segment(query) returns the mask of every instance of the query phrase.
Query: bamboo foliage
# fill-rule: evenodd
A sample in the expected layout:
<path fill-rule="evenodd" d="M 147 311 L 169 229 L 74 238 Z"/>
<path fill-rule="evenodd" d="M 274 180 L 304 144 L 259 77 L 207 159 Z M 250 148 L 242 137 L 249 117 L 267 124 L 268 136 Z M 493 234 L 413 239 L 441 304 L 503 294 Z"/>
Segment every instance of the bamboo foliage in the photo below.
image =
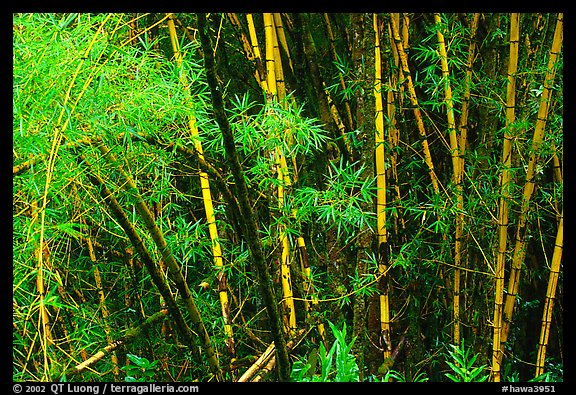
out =
<path fill-rule="evenodd" d="M 509 189 L 511 176 L 510 169 L 512 162 L 512 144 L 515 115 L 515 85 L 518 57 L 519 31 L 520 14 L 514 12 L 511 16 L 510 35 L 510 51 L 508 69 L 507 98 L 506 105 L 506 125 L 503 144 L 501 183 L 501 197 L 499 205 L 498 222 L 498 232 L 499 240 L 495 276 L 495 295 L 493 325 L 494 329 L 492 367 L 493 381 L 500 382 L 501 341 L 502 313 L 504 290 L 505 259 L 507 248 L 508 216 L 510 193 Z"/>
<path fill-rule="evenodd" d="M 556 61 L 561 49 L 563 38 L 563 16 L 561 12 L 558 16 L 546 72 L 543 83 L 543 88 L 532 143 L 520 209 L 520 213 L 516 232 L 515 243 L 510 274 L 504 306 L 504 317 L 501 335 L 501 351 L 499 355 L 500 360 L 502 359 L 504 343 L 506 342 L 512 320 L 516 296 L 518 292 L 520 276 L 526 251 L 525 239 L 528 222 L 528 213 L 535 186 L 538 162 L 543 139 L 556 71 Z"/>
<path fill-rule="evenodd" d="M 225 275 L 223 258 L 213 206 L 213 202 L 210 187 L 209 178 L 207 172 L 200 170 L 200 182 L 204 205 L 211 243 L 213 258 L 217 273 L 218 290 L 222 314 L 224 321 L 224 329 L 227 336 L 227 351 L 233 360 L 235 357 L 235 342 L 231 323 L 226 274 Z M 192 140 L 198 157 L 204 159 L 203 149 L 194 115 L 191 112 L 188 124 Z M 180 51 L 178 39 L 174 24 L 173 19 L 169 14 L 168 21 L 168 25 L 172 47 L 177 65 L 182 66 L 183 57 Z M 188 106 L 192 106 L 186 75 L 182 71 L 181 76 L 182 85 L 187 93 Z"/>
<path fill-rule="evenodd" d="M 560 215 L 560 221 L 558 227 L 554 249 L 550 270 L 546 295 L 543 312 L 541 329 L 536 362 L 536 369 L 535 376 L 537 377 L 543 374 L 545 368 L 546 354 L 552 317 L 554 303 L 561 265 L 561 261 L 563 249 L 563 211 Z"/>

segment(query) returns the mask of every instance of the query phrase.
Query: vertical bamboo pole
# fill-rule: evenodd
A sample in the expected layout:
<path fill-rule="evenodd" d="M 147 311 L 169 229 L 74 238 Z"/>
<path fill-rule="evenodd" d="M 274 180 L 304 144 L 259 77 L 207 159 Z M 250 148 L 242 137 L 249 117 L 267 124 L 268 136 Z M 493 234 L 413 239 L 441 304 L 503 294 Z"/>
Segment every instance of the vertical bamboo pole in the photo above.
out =
<path fill-rule="evenodd" d="M 267 80 L 268 92 L 267 96 L 269 104 L 276 100 L 280 101 L 285 99 L 285 92 L 283 80 L 283 71 L 281 66 L 281 62 L 273 15 L 269 13 L 264 13 L 264 22 L 266 45 L 266 51 L 265 55 L 266 61 Z M 283 309 L 285 325 L 288 333 L 293 334 L 296 328 L 296 316 L 292 288 L 290 264 L 290 246 L 285 224 L 280 224 L 280 239 L 282 251 L 281 254 L 281 280 L 283 295 Z M 278 189 L 278 200 L 279 208 L 282 210 L 285 204 L 284 187 L 289 184 L 288 170 L 284 156 L 280 147 L 276 147 L 275 153 L 277 164 L 277 173 L 279 182 Z"/>
<path fill-rule="evenodd" d="M 492 381 L 500 382 L 500 365 L 502 349 L 501 344 L 502 312 L 504 289 L 505 256 L 507 249 L 508 203 L 510 196 L 510 183 L 511 175 L 510 171 L 512 155 L 512 146 L 513 130 L 515 118 L 515 83 L 518 59 L 519 31 L 519 13 L 513 13 L 511 17 L 510 34 L 510 51 L 508 69 L 508 77 L 506 107 L 506 125 L 503 143 L 501 185 L 501 196 L 499 204 L 498 225 L 498 231 L 499 241 L 495 274 L 495 291 L 493 331 Z"/>
<path fill-rule="evenodd" d="M 452 99 L 452 92 L 449 78 L 450 78 L 446 48 L 441 27 L 442 21 L 439 13 L 435 13 L 434 18 L 436 25 L 444 88 L 448 127 L 453 170 L 453 181 L 457 202 L 457 206 L 454 254 L 453 304 L 453 318 L 454 322 L 453 341 L 456 346 L 460 346 L 460 290 L 461 244 L 463 229 L 463 190 L 461 180 L 462 173 L 460 169 L 461 161 L 454 111 Z"/>
<path fill-rule="evenodd" d="M 535 377 L 537 377 L 544 373 L 546 353 L 551 323 L 556 290 L 560 271 L 563 248 L 563 213 L 562 211 L 560 218 L 550 270 L 546 296 L 541 323 L 542 323 L 537 356 Z"/>
<path fill-rule="evenodd" d="M 377 13 L 373 14 L 373 25 L 375 36 L 375 84 L 374 89 L 376 113 L 375 122 L 375 161 L 377 188 L 376 204 L 377 222 L 377 233 L 379 257 L 378 269 L 379 273 L 381 286 L 379 298 L 380 306 L 380 324 L 382 344 L 384 360 L 389 359 L 392 351 L 389 300 L 387 275 L 388 257 L 388 245 L 386 223 L 386 181 L 384 121 L 384 113 L 382 93 L 382 64 L 380 44 L 380 33 Z"/>

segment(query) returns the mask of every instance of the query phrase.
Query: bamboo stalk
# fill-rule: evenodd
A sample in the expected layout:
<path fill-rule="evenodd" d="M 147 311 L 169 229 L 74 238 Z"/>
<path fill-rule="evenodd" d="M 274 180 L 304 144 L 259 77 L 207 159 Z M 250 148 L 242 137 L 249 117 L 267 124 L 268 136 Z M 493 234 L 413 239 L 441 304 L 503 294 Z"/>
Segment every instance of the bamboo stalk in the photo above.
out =
<path fill-rule="evenodd" d="M 246 17 L 248 25 L 248 29 L 251 43 L 257 67 L 259 77 L 257 79 L 260 85 L 265 92 L 268 91 L 266 74 L 266 70 L 262 62 L 262 58 L 260 52 L 257 36 L 255 28 L 252 14 L 248 13 Z"/>
<path fill-rule="evenodd" d="M 510 197 L 510 188 L 512 150 L 513 126 L 515 119 L 515 86 L 518 57 L 519 31 L 519 22 L 520 14 L 514 12 L 511 16 L 510 35 L 510 51 L 508 69 L 507 100 L 506 105 L 506 125 L 503 144 L 501 184 L 501 196 L 499 204 L 498 225 L 498 231 L 499 241 L 495 274 L 495 299 L 494 304 L 493 331 L 492 381 L 500 382 L 500 364 L 502 351 L 500 338 L 502 325 L 502 312 L 504 289 L 505 255 L 507 250 L 508 204 Z"/>
<path fill-rule="evenodd" d="M 381 276 L 380 283 L 382 286 L 380 290 L 379 300 L 380 304 L 380 326 L 383 352 L 384 360 L 390 357 L 392 351 L 388 286 L 386 275 L 388 263 L 388 256 L 387 252 L 388 246 L 386 223 L 386 210 L 387 206 L 386 195 L 386 167 L 384 121 L 384 111 L 382 93 L 382 63 L 380 45 L 380 33 L 377 13 L 373 14 L 373 27 L 375 35 L 375 80 L 374 91 L 376 112 L 375 121 L 375 161 L 377 188 L 376 204 L 378 249 L 379 253 L 378 270 Z"/>
<path fill-rule="evenodd" d="M 280 102 L 285 99 L 285 90 L 283 80 L 283 72 L 277 38 L 273 15 L 269 13 L 263 13 L 264 21 L 266 48 L 266 52 L 265 56 L 266 60 L 267 82 L 268 89 L 267 96 L 271 111 L 272 109 L 271 104 L 276 100 Z M 282 291 L 283 296 L 282 300 L 283 308 L 284 320 L 288 334 L 292 334 L 296 328 L 296 318 L 292 287 L 290 264 L 290 244 L 286 232 L 286 225 L 280 224 L 279 235 L 281 246 L 281 258 L 280 267 Z M 285 158 L 280 147 L 276 147 L 275 151 L 277 176 L 279 181 L 277 194 L 279 207 L 281 212 L 285 204 L 284 185 L 290 185 Z M 275 116 L 272 111 L 269 116 Z"/>
<path fill-rule="evenodd" d="M 549 334 L 551 324 L 557 284 L 559 277 L 563 247 L 563 213 L 562 211 L 560 218 L 551 265 L 550 270 L 546 295 L 541 323 L 541 331 L 538 346 L 538 350 L 536 362 L 536 368 L 535 377 L 541 376 L 544 372 L 545 366 L 546 352 L 548 344 Z"/>
<path fill-rule="evenodd" d="M 461 274 L 460 269 L 462 265 L 461 256 L 463 227 L 464 217 L 464 208 L 461 166 L 462 162 L 457 133 L 452 97 L 452 92 L 450 82 L 450 73 L 448 67 L 448 61 L 446 48 L 443 34 L 441 30 L 441 17 L 439 13 L 435 13 L 434 18 L 436 25 L 439 50 L 444 86 L 445 98 L 450 145 L 453 170 L 453 181 L 457 202 L 457 213 L 455 223 L 454 268 L 453 293 L 453 342 L 457 347 L 460 343 L 460 308 L 460 278 Z"/>

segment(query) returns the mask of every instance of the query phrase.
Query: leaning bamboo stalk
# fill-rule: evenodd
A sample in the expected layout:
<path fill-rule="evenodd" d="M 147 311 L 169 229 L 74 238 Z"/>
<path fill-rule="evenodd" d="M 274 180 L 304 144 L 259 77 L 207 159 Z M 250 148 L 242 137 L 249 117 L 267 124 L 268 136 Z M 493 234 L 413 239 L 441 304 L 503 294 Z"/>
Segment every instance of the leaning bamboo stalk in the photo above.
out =
<path fill-rule="evenodd" d="M 557 284 L 559 277 L 563 247 L 563 213 L 562 211 L 560 218 L 550 270 L 542 320 L 541 330 L 538 348 L 535 377 L 537 377 L 544 373 L 546 354 L 553 311 L 554 302 L 556 293 Z"/>
<path fill-rule="evenodd" d="M 214 263 L 217 271 L 218 292 L 224 324 L 224 329 L 227 336 L 227 350 L 231 358 L 235 358 L 235 344 L 230 315 L 230 306 L 228 298 L 226 273 L 225 275 L 222 251 L 213 207 L 213 203 L 208 174 L 204 171 L 200 170 L 200 183 L 202 192 L 203 200 L 209 232 Z M 183 57 L 180 50 L 177 36 L 174 25 L 173 18 L 169 15 L 168 24 L 173 52 L 178 66 L 182 65 Z M 189 114 L 189 128 L 196 152 L 199 157 L 204 158 L 203 149 L 194 115 Z M 188 95 L 187 100 L 191 101 L 186 75 L 182 72 L 181 80 L 185 90 Z"/>
<path fill-rule="evenodd" d="M 455 345 L 460 345 L 460 297 L 461 253 L 464 216 L 464 212 L 461 164 L 461 157 L 454 114 L 451 85 L 450 85 L 447 53 L 443 34 L 441 28 L 442 21 L 439 13 L 435 13 L 434 18 L 436 25 L 439 50 L 444 88 L 447 118 L 451 154 L 453 169 L 453 184 L 455 189 L 457 212 L 455 223 L 454 267 L 453 292 L 453 341 Z"/>
<path fill-rule="evenodd" d="M 98 188 L 100 195 L 109 208 L 119 224 L 125 232 L 148 271 L 154 284 L 163 298 L 174 321 L 179 334 L 185 343 L 193 350 L 195 349 L 192 332 L 183 317 L 177 305 L 171 290 L 168 286 L 163 275 L 160 272 L 152 256 L 144 244 L 144 242 L 130 221 L 127 215 L 102 178 L 93 171 L 88 171 L 87 176 L 94 185 Z M 91 166 L 84 155 L 80 153 L 78 148 L 73 150 L 77 154 L 80 165 L 89 169 Z"/>
<path fill-rule="evenodd" d="M 502 157 L 501 192 L 498 217 L 498 232 L 499 240 L 495 276 L 495 292 L 493 328 L 492 381 L 500 382 L 501 341 L 502 317 L 504 290 L 505 257 L 507 249 L 508 216 L 510 192 L 512 145 L 511 141 L 513 137 L 512 129 L 515 119 L 515 86 L 518 57 L 519 31 L 519 20 L 520 14 L 514 12 L 511 16 L 510 35 L 510 51 L 508 69 L 508 76 L 506 110 L 506 126 L 504 136 Z"/>
<path fill-rule="evenodd" d="M 382 63 L 380 45 L 380 33 L 377 13 L 373 14 L 373 26 L 375 37 L 375 80 L 374 91 L 376 112 L 375 121 L 375 164 L 377 187 L 376 203 L 377 223 L 377 233 L 379 257 L 378 264 L 378 270 L 381 277 L 380 282 L 381 286 L 379 298 L 380 306 L 380 325 L 382 344 L 384 360 L 389 358 L 392 351 L 388 286 L 386 275 L 388 263 L 388 245 L 386 223 L 386 210 L 387 206 L 386 195 L 386 169 L 384 123 L 384 110 L 382 94 Z"/>
<path fill-rule="evenodd" d="M 548 112 L 556 70 L 556 62 L 561 49 L 563 38 L 563 14 L 559 12 L 557 21 L 548 64 L 543 83 L 543 89 L 541 97 L 528 165 L 517 227 L 514 251 L 504 308 L 504 319 L 501 336 L 501 352 L 508 335 L 519 285 L 520 276 L 526 252 L 525 239 L 528 222 L 528 213 L 532 196 L 535 188 L 538 161 L 545 130 Z M 498 357 L 502 358 L 502 351 Z"/>
<path fill-rule="evenodd" d="M 255 59 L 258 72 L 258 76 L 257 80 L 262 88 L 266 93 L 268 89 L 267 86 L 266 70 L 262 61 L 262 59 L 259 46 L 255 27 L 252 14 L 248 13 L 246 16 L 247 21 L 250 40 Z"/>
<path fill-rule="evenodd" d="M 393 38 L 399 57 L 402 70 L 406 79 L 406 83 L 408 90 L 408 96 L 413 110 L 421 140 L 426 165 L 427 165 L 433 188 L 435 194 L 439 194 L 439 182 L 435 172 L 424 125 L 417 97 L 408 64 L 408 60 L 406 52 L 404 50 L 402 40 L 400 36 L 400 29 L 395 18 L 392 16 L 390 19 L 391 28 L 393 34 Z"/>
<path fill-rule="evenodd" d="M 281 15 L 280 13 L 274 13 L 273 16 L 276 29 L 276 33 L 278 41 L 285 52 L 287 57 L 289 69 L 293 74 L 294 70 L 290 54 L 289 48 L 286 37 Z"/>
<path fill-rule="evenodd" d="M 274 342 L 272 342 L 265 351 L 258 359 L 253 365 L 252 364 L 237 381 L 240 382 L 245 382 L 249 380 L 255 374 L 273 357 L 275 348 Z"/>
<path fill-rule="evenodd" d="M 123 187 L 135 200 L 135 204 L 136 210 L 144 222 L 168 269 L 168 275 L 174 282 L 180 293 L 193 324 L 193 331 L 198 334 L 199 338 L 212 372 L 218 381 L 222 381 L 223 377 L 215 351 L 211 343 L 211 340 L 187 283 L 182 273 L 181 268 L 167 244 L 162 231 L 157 225 L 148 206 L 139 192 L 137 187 L 133 180 L 121 167 L 116 168 L 124 180 Z M 115 166 L 117 162 L 115 155 L 101 142 L 97 147 L 100 151 L 103 157 L 111 164 Z"/>

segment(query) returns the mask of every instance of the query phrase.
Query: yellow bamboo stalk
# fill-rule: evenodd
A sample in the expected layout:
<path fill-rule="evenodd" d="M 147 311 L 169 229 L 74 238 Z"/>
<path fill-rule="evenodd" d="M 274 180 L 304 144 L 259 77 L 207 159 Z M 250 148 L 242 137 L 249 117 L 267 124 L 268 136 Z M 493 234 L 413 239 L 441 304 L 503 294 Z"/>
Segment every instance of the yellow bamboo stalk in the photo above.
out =
<path fill-rule="evenodd" d="M 214 212 L 209 180 L 208 175 L 205 171 L 199 170 L 200 182 L 206 216 L 209 232 L 214 262 L 217 272 L 218 291 L 222 314 L 224 321 L 224 329 L 227 336 L 227 347 L 229 355 L 235 359 L 235 344 L 230 315 L 230 306 L 229 302 L 226 276 L 224 270 L 223 256 Z M 178 39 L 172 17 L 168 17 L 168 25 L 172 47 L 176 62 L 178 66 L 182 65 L 183 57 L 180 50 Z M 204 160 L 203 150 L 198 129 L 196 125 L 196 119 L 193 114 L 189 114 L 189 128 L 195 149 L 200 158 Z M 190 100 L 188 84 L 185 73 L 181 73 L 181 80 L 185 90 L 188 95 L 188 100 Z"/>
<path fill-rule="evenodd" d="M 241 382 L 246 382 L 260 370 L 274 355 L 275 345 L 273 341 L 265 351 L 251 367 L 245 371 L 243 375 L 236 381 Z"/>
<path fill-rule="evenodd" d="M 279 55 L 279 51 L 273 15 L 269 13 L 263 13 L 266 45 L 266 52 L 265 57 L 266 61 L 267 81 L 268 90 L 267 95 L 269 104 L 276 99 L 279 101 L 285 99 L 285 91 L 283 81 L 283 72 Z M 292 287 L 290 264 L 290 244 L 286 232 L 286 226 L 280 223 L 279 230 L 281 249 L 281 280 L 283 295 L 283 311 L 286 328 L 289 334 L 293 334 L 296 328 L 296 318 Z M 279 181 L 278 190 L 278 202 L 281 212 L 285 204 L 284 187 L 290 183 L 286 161 L 284 156 L 280 147 L 276 147 L 275 152 L 277 172 L 277 176 Z"/>
<path fill-rule="evenodd" d="M 499 241 L 495 274 L 495 292 L 493 330 L 492 381 L 500 382 L 500 364 L 502 351 L 501 346 L 502 312 L 504 292 L 505 257 L 507 248 L 508 206 L 510 195 L 509 191 L 511 175 L 512 140 L 513 136 L 512 130 L 515 119 L 515 75 L 517 70 L 519 38 L 519 13 L 513 13 L 511 17 L 510 34 L 510 51 L 508 69 L 508 76 L 506 110 L 506 125 L 503 144 L 502 163 L 503 167 L 501 177 L 501 196 L 499 204 L 498 225 Z"/>
<path fill-rule="evenodd" d="M 90 357 L 86 357 L 83 362 L 73 367 L 66 370 L 61 376 L 69 380 L 75 375 L 81 372 L 101 360 L 107 355 L 114 352 L 120 346 L 126 343 L 140 335 L 143 329 L 149 327 L 157 321 L 165 319 L 168 314 L 168 310 L 164 309 L 147 318 L 143 323 L 136 327 L 129 329 L 126 334 L 117 340 L 109 342 L 107 346 L 106 346 Z"/>
<path fill-rule="evenodd" d="M 282 20 L 280 13 L 274 13 L 273 18 L 276 29 L 276 33 L 278 41 L 284 50 L 287 56 L 288 63 L 289 69 L 290 67 L 291 72 L 294 72 L 292 61 L 290 55 L 289 47 L 287 41 Z M 280 57 L 277 58 L 280 59 Z"/>
<path fill-rule="evenodd" d="M 542 319 L 542 323 L 537 356 L 535 377 L 537 377 L 544 373 L 546 353 L 548 342 L 550 328 L 552 319 L 553 309 L 557 285 L 561 265 L 561 261 L 563 249 L 563 213 L 562 211 L 560 218 L 550 270 L 546 296 Z"/>
<path fill-rule="evenodd" d="M 460 288 L 461 246 L 463 230 L 463 223 L 464 219 L 463 214 L 463 190 L 461 180 L 462 173 L 460 169 L 461 161 L 454 111 L 452 99 L 452 92 L 449 79 L 450 75 L 448 67 L 446 47 L 443 34 L 441 30 L 441 17 L 439 13 L 434 13 L 434 19 L 437 26 L 437 35 L 444 87 L 447 117 L 451 154 L 453 169 L 453 181 L 457 202 L 457 211 L 455 228 L 454 265 L 453 296 L 453 323 L 454 327 L 453 340 L 454 344 L 458 346 L 460 342 Z"/>
<path fill-rule="evenodd" d="M 560 215 L 560 221 L 556 235 L 556 241 L 554 244 L 554 252 L 552 256 L 552 263 L 550 266 L 550 274 L 548 277 L 548 287 L 546 291 L 546 299 L 544 303 L 544 310 L 542 316 L 542 327 L 540 330 L 540 339 L 538 343 L 538 354 L 536 358 L 536 371 L 535 378 L 544 373 L 544 369 L 546 360 L 546 350 L 548 346 L 548 337 L 550 333 L 550 325 L 552 322 L 552 313 L 554 306 L 554 300 L 556 297 L 556 288 L 560 274 L 560 264 L 562 260 L 562 251 L 564 243 L 564 211 Z"/>
<path fill-rule="evenodd" d="M 264 92 L 268 92 L 268 89 L 265 68 L 263 64 L 254 23 L 252 14 L 247 14 L 246 16 L 248 27 L 249 35 L 254 55 L 256 62 L 259 75 L 258 81 L 260 85 Z"/>
<path fill-rule="evenodd" d="M 274 25 L 273 18 L 271 13 L 264 13 L 263 15 L 265 34 L 265 53 L 266 75 L 266 80 L 268 88 L 267 93 L 267 98 L 269 102 L 276 98 L 277 94 L 276 77 L 276 69 L 274 63 L 275 62 L 274 55 Z"/>
<path fill-rule="evenodd" d="M 402 20 L 401 33 L 402 41 L 404 49 L 408 49 L 410 44 L 409 43 L 409 31 L 410 19 L 408 13 L 402 13 Z"/>
<path fill-rule="evenodd" d="M 380 31 L 376 12 L 373 16 L 373 27 L 375 35 L 375 84 L 374 89 L 376 117 L 375 118 L 375 161 L 377 188 L 376 204 L 377 220 L 377 228 L 378 250 L 384 252 L 379 258 L 378 270 L 381 278 L 380 280 L 383 287 L 379 296 L 380 308 L 380 326 L 382 339 L 384 340 L 383 349 L 383 354 L 384 360 L 390 358 L 392 350 L 391 338 L 389 299 L 386 276 L 388 262 L 386 260 L 388 256 L 386 249 L 388 248 L 387 241 L 386 216 L 386 177 L 385 154 L 384 117 L 384 113 L 382 93 L 382 63 L 380 47 Z"/>
<path fill-rule="evenodd" d="M 543 91 L 541 97 L 528 165 L 519 216 L 513 257 L 504 308 L 504 316 L 501 337 L 501 352 L 507 339 L 513 314 L 516 297 L 518 291 L 520 275 L 526 252 L 525 241 L 525 233 L 528 222 L 528 212 L 535 185 L 536 170 L 545 130 L 548 112 L 555 76 L 555 69 L 556 61 L 561 49 L 563 38 L 563 14 L 559 12 L 558 16 L 547 69 L 543 83 Z M 502 357 L 502 351 L 499 355 L 500 361 Z"/>
<path fill-rule="evenodd" d="M 274 13 L 272 18 L 273 28 L 271 29 L 271 33 L 273 44 L 273 51 L 275 74 L 276 84 L 278 100 L 281 104 L 286 97 L 286 91 L 284 79 L 284 73 L 282 65 L 280 50 L 278 41 L 278 37 L 276 23 L 276 18 Z"/>

